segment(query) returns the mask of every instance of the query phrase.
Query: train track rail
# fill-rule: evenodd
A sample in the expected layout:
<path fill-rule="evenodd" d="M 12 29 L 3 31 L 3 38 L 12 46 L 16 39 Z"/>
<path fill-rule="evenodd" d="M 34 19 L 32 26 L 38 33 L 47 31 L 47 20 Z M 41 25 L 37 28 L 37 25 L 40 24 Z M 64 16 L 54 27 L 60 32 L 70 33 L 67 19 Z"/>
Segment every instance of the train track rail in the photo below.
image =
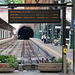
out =
<path fill-rule="evenodd" d="M 53 57 L 49 54 L 48 53 L 46 50 L 42 49 L 39 47 L 39 50 L 37 45 L 37 49 L 33 43 L 32 45 L 32 41 L 28 40 L 19 40 L 17 41 L 16 41 L 6 49 L 1 52 L 0 54 L 3 55 L 11 55 L 9 54 L 14 55 L 15 55 L 21 64 L 37 64 L 43 61 L 41 60 L 44 60 L 45 62 L 47 58 L 48 60 L 49 58 L 49 60 Z M 42 58 L 43 58 L 44 59 L 42 59 Z"/>
<path fill-rule="evenodd" d="M 24 64 L 22 65 L 26 67 L 23 67 L 27 70 L 28 67 L 30 70 L 30 65 L 32 67 L 33 66 L 37 67 L 39 63 L 44 61 L 45 62 L 49 59 L 53 58 L 52 57 L 49 53 L 48 55 L 48 52 L 35 44 L 33 44 L 31 40 L 18 40 L 16 41 L 10 45 L 7 49 L 3 50 L 0 54 L 3 55 L 15 55 L 15 56 L 19 61 L 19 65 L 22 64 L 20 65 Z M 46 61 L 46 59 L 47 59 L 47 60 Z"/>
<path fill-rule="evenodd" d="M 47 54 L 49 53 L 45 51 L 46 50 L 41 49 L 38 51 L 33 45 L 33 43 L 32 45 L 30 40 L 24 40 L 23 42 L 23 46 L 21 54 L 22 61 L 21 59 L 21 64 L 37 64 L 41 62 L 42 62 L 42 60 L 46 61 L 46 58 L 48 60 L 52 59 L 51 55 Z"/>
<path fill-rule="evenodd" d="M 30 64 L 37 63 L 36 59 L 34 58 L 37 58 L 37 56 L 32 48 L 30 43 L 29 40 L 24 40 L 23 42 L 23 46 L 21 55 L 22 59 L 21 63 L 24 64 Z M 34 62 L 33 60 L 34 59 Z"/>
<path fill-rule="evenodd" d="M 17 46 L 18 42 L 19 41 L 15 41 L 11 44 L 5 49 L 0 52 L 1 55 L 11 55 L 11 53 L 15 50 L 13 49 Z"/>

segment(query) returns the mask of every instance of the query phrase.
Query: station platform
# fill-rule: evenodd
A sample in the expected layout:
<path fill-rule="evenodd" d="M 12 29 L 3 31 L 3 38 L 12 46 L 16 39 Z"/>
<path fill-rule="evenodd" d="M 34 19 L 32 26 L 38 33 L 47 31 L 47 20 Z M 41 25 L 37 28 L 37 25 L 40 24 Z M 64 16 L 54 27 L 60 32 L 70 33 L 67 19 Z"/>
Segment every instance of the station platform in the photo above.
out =
<path fill-rule="evenodd" d="M 24 70 L 23 72 L 18 72 L 18 70 L 16 70 L 12 73 L 0 73 L 0 75 L 65 75 L 61 73 L 41 73 L 38 71 L 28 71 Z M 68 75 L 75 75 L 75 74 L 71 73 L 69 74 L 65 74 Z"/>
<path fill-rule="evenodd" d="M 40 47 L 45 50 L 50 54 L 54 56 L 58 59 L 60 57 L 62 57 L 62 46 L 58 45 L 59 46 L 54 46 L 54 45 L 50 43 L 48 44 L 42 43 L 44 42 L 39 39 L 35 38 L 32 38 L 30 39 Z M 68 61 L 71 62 L 71 68 L 73 71 L 73 50 L 72 49 L 68 49 L 67 56 Z"/>
<path fill-rule="evenodd" d="M 14 38 L 6 38 L 8 39 L 4 39 L 0 40 L 0 44 L 2 44 L 9 41 L 13 39 Z"/>

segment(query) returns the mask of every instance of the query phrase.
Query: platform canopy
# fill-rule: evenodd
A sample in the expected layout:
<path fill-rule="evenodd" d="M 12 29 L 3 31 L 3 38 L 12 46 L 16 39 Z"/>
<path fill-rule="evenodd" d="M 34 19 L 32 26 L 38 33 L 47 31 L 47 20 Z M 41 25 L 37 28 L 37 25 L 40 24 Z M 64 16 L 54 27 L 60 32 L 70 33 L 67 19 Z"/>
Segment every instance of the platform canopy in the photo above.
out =
<path fill-rule="evenodd" d="M 0 28 L 8 30 L 11 30 L 16 29 L 14 27 L 9 24 L 1 18 L 0 19 Z"/>

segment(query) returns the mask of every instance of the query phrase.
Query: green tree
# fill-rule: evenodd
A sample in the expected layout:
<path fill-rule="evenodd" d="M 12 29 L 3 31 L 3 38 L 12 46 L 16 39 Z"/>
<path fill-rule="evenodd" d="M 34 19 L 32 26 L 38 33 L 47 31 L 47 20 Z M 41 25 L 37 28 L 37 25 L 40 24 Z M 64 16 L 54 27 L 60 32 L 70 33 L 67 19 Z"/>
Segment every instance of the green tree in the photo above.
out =
<path fill-rule="evenodd" d="M 24 0 L 4 0 L 3 3 L 4 4 L 10 4 L 12 2 L 15 4 L 20 4 L 24 3 Z"/>

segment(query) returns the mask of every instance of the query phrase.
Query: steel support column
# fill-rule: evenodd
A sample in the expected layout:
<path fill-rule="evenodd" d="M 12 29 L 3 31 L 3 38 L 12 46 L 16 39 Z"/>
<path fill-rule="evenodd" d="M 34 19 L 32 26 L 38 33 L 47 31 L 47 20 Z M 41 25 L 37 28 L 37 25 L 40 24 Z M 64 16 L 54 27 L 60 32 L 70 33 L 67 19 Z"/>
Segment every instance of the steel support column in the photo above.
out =
<path fill-rule="evenodd" d="M 40 25 L 40 32 L 41 30 L 41 23 Z M 41 31 L 40 33 L 40 40 L 41 38 Z"/>
<path fill-rule="evenodd" d="M 1 28 L 0 30 L 0 40 L 1 38 Z"/>
<path fill-rule="evenodd" d="M 63 28 L 62 26 L 63 30 L 63 45 L 66 46 L 66 8 L 63 8 Z M 63 52 L 63 67 L 64 75 L 66 75 L 66 53 L 64 54 Z"/>
<path fill-rule="evenodd" d="M 63 12 L 62 15 L 63 15 L 62 20 L 62 26 L 63 32 L 62 30 L 63 38 L 63 46 L 66 46 L 66 8 L 64 7 L 63 6 L 62 11 Z M 62 66 L 63 70 L 64 75 L 66 75 L 66 53 L 63 52 L 63 48 L 62 51 L 62 56 L 63 60 L 62 64 L 63 68 Z"/>
<path fill-rule="evenodd" d="M 71 23 L 70 36 L 70 49 L 73 49 L 73 28 L 72 30 L 73 24 L 73 19 L 75 19 L 75 14 L 74 16 L 75 11 L 74 7 L 75 9 L 75 3 L 74 5 L 75 1 L 75 0 L 72 0 L 73 7 L 72 8 L 72 18 Z"/>
<path fill-rule="evenodd" d="M 63 20 L 61 20 L 61 37 L 60 46 L 62 46 L 62 24 Z M 64 2 L 64 0 L 61 0 L 62 5 Z M 63 15 L 62 16 L 63 18 Z"/>
<path fill-rule="evenodd" d="M 47 23 L 47 36 L 49 36 L 49 25 Z"/>
<path fill-rule="evenodd" d="M 57 28 L 55 28 L 54 35 L 55 39 L 57 39 Z M 57 26 L 56 23 L 55 26 Z"/>
<path fill-rule="evenodd" d="M 75 27 L 74 29 L 74 38 L 73 36 L 74 40 L 73 51 L 73 71 L 75 75 Z"/>
<path fill-rule="evenodd" d="M 73 46 L 73 71 L 75 75 L 75 28 L 74 26 L 74 31 L 73 36 L 74 34 L 73 41 L 74 45 Z M 72 25 L 74 25 L 75 13 L 75 0 L 72 0 L 73 7 L 72 8 Z"/>
<path fill-rule="evenodd" d="M 50 26 L 50 42 L 52 38 L 52 23 Z"/>

